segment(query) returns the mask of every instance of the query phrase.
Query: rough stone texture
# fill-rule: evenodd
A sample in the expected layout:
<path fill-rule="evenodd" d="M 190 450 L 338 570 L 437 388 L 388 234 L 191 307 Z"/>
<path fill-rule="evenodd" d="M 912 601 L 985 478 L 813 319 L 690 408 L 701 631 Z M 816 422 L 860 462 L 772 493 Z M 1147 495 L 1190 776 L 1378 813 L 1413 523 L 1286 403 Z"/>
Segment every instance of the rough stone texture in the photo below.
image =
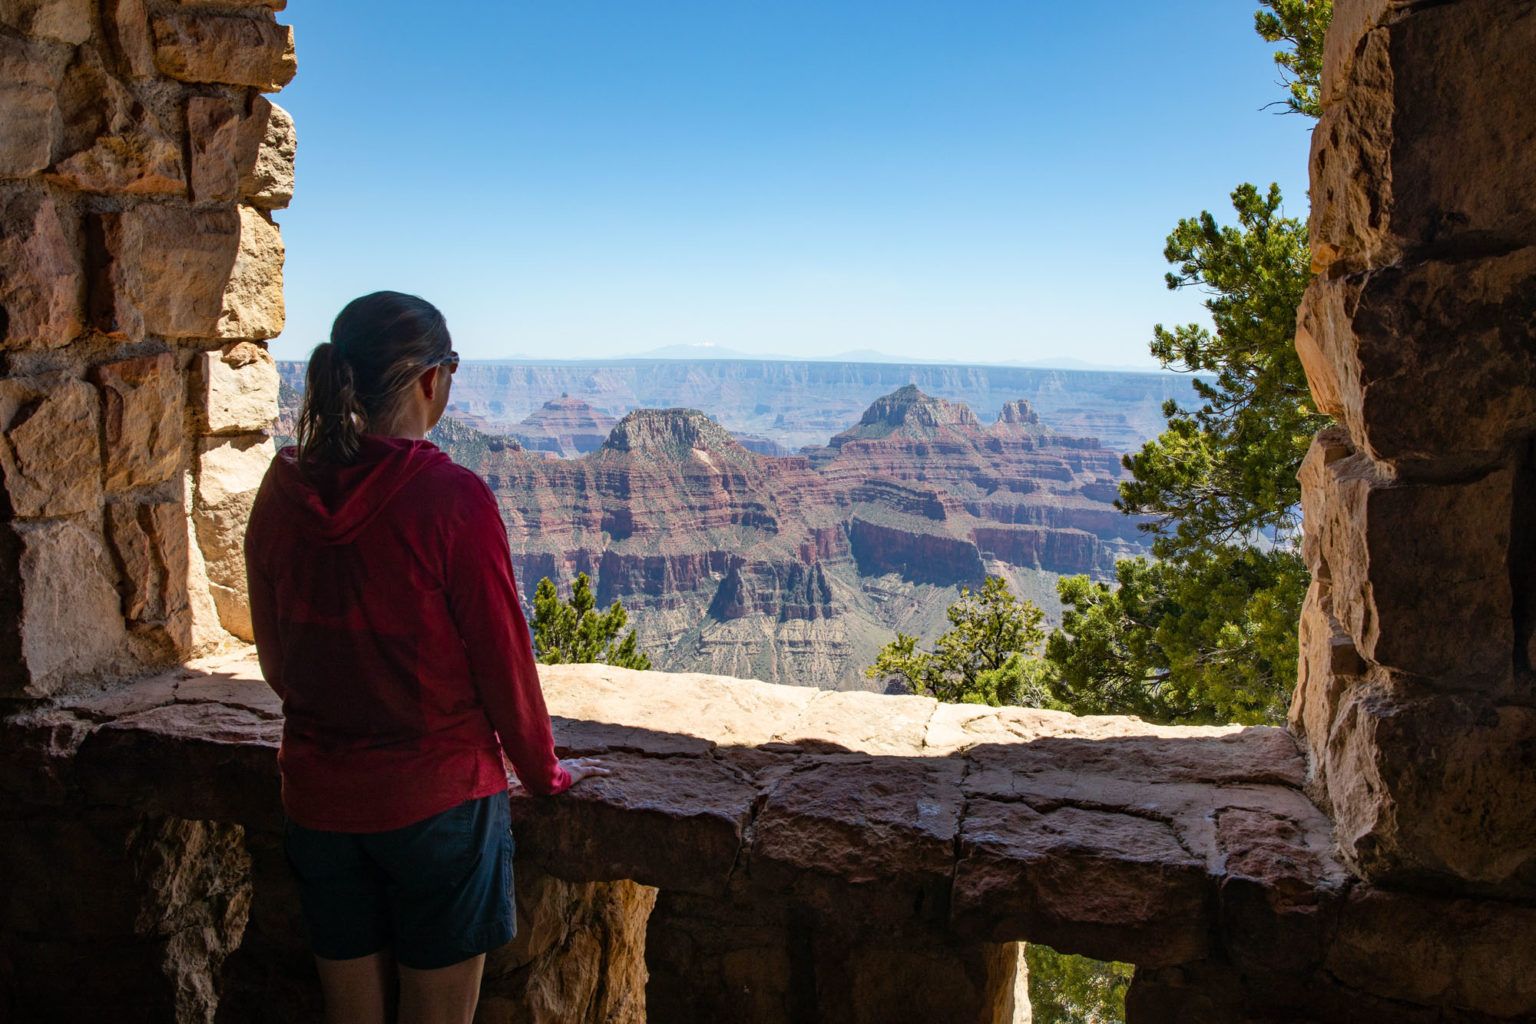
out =
<path fill-rule="evenodd" d="M 238 342 L 218 351 L 202 353 L 198 356 L 197 393 L 196 407 L 200 427 L 208 433 L 252 433 L 270 429 L 276 412 L 279 381 L 274 360 L 263 346 L 248 342 Z"/>
<path fill-rule="evenodd" d="M 645 963 L 646 927 L 656 900 L 657 890 L 626 881 L 573 883 L 548 876 L 524 861 L 514 867 L 518 933 L 513 941 L 487 957 L 476 1024 L 644 1024 L 646 1017 L 645 989 L 647 977 Z"/>
<path fill-rule="evenodd" d="M 148 504 L 114 504 L 107 507 L 108 537 L 118 572 L 119 588 L 123 599 L 122 614 L 132 629 L 161 636 L 177 658 L 191 654 L 191 612 L 188 593 L 188 538 L 184 512 L 180 502 L 157 502 Z"/>
<path fill-rule="evenodd" d="M 186 81 L 250 86 L 265 91 L 277 91 L 289 82 L 297 70 L 292 29 L 264 19 L 199 12 L 174 11 L 152 16 L 155 62 L 162 73 Z"/>
<path fill-rule="evenodd" d="M 105 487 L 110 493 L 164 482 L 179 473 L 185 441 L 183 379 L 170 352 L 100 364 L 92 368 L 91 378 L 101 392 L 102 437 L 105 450 Z"/>
<path fill-rule="evenodd" d="M 100 241 L 100 260 L 92 284 L 92 325 L 107 335 L 133 341 L 147 333 L 168 338 L 206 338 L 215 336 L 224 307 L 224 294 L 240 251 L 241 218 L 237 210 L 227 207 L 199 210 L 154 204 L 119 213 L 97 215 L 87 226 Z"/>
<path fill-rule="evenodd" d="M 1019 939 L 1139 963 L 1138 1020 L 1487 1021 L 1536 1014 L 1531 908 L 1488 900 L 1447 900 L 1351 883 L 1333 852 L 1328 822 L 1299 791 L 1304 763 L 1286 733 L 1270 728 L 1158 728 L 1133 720 L 926 703 L 927 716 L 912 715 L 913 699 L 873 697 L 832 714 L 806 691 L 746 680 L 629 672 L 601 666 L 547 666 L 542 674 L 563 750 L 601 751 L 615 772 L 555 799 L 511 795 L 519 847 L 520 939 L 490 959 L 482 1020 L 638 1021 L 642 986 L 648 1019 L 688 1022 L 805 1019 L 872 1024 L 1019 1019 Z M 218 1020 L 313 1019 L 313 989 L 274 832 L 279 826 L 275 764 L 281 709 L 247 651 L 110 691 L 83 693 L 0 720 L 0 787 L 24 793 L 36 821 L 25 844 L 0 842 L 8 879 L 35 878 L 57 844 L 89 859 L 95 846 L 46 808 L 117 807 L 126 834 L 137 820 L 217 823 L 161 844 L 187 864 L 240 829 L 244 846 L 177 890 L 178 906 L 219 908 L 217 893 L 251 890 L 246 943 L 231 945 L 238 913 L 228 912 L 168 961 L 158 945 L 139 962 L 140 987 L 171 975 L 188 1006 L 219 992 Z M 0 928 L 0 952 L 26 973 L 52 955 L 46 948 L 8 945 L 25 927 Z M 58 935 L 106 934 L 89 908 L 59 919 Z M 83 979 L 84 992 L 127 983 L 114 974 Z M 860 749 L 874 736 L 906 736 L 880 754 Z M 144 897 L 130 884 L 120 895 L 130 907 Z"/>
<path fill-rule="evenodd" d="M 1327 108 L 1313 136 L 1311 229 L 1316 266 L 1360 270 L 1391 265 L 1425 254 L 1462 253 L 1469 247 L 1506 249 L 1536 243 L 1536 115 L 1528 101 L 1528 57 L 1536 45 L 1536 20 L 1528 3 L 1478 0 L 1450 5 L 1411 5 L 1366 0 L 1338 4 L 1341 12 L 1328 36 Z"/>
<path fill-rule="evenodd" d="M 91 0 L 0 0 L 0 23 L 27 35 L 75 45 L 83 43 L 92 36 L 94 10 Z"/>
<path fill-rule="evenodd" d="M 9 35 L 0 35 L 0 122 L 6 126 L 0 136 L 0 177 L 24 177 L 41 171 L 49 165 L 59 131 L 57 89 L 63 73 L 62 62 L 43 46 Z"/>
<path fill-rule="evenodd" d="M 1529 101 L 1529 55 L 1536 42 L 1536 5 L 1475 0 L 1445 5 L 1351 0 L 1338 4 L 1327 42 L 1323 118 L 1313 136 L 1311 237 L 1315 278 L 1298 317 L 1297 346 L 1316 401 L 1343 422 L 1319 436 L 1301 469 L 1306 559 L 1315 577 L 1301 618 L 1301 669 L 1290 722 L 1311 753 L 1310 793 L 1335 816 L 1338 846 L 1349 864 L 1372 882 L 1438 894 L 1528 900 L 1536 896 L 1536 864 L 1528 808 L 1536 786 L 1533 657 L 1536 557 L 1527 526 L 1534 511 L 1529 444 L 1536 422 L 1536 115 Z M 1433 998 L 1460 1011 L 1501 1014 L 1445 987 Z M 1401 963 L 1422 965 L 1429 986 L 1437 969 L 1413 950 Z M 1429 998 L 1404 983 L 1405 999 Z M 1360 986 L 1392 999 L 1382 984 Z"/>
<path fill-rule="evenodd" d="M 1536 430 L 1536 361 L 1533 355 L 1531 313 L 1536 307 L 1536 246 L 1485 257 L 1397 266 L 1312 282 L 1303 304 L 1297 345 L 1319 404 L 1347 424 L 1360 447 L 1378 461 L 1410 472 L 1428 470 L 1442 475 L 1487 469 L 1504 459 L 1512 440 Z"/>
<path fill-rule="evenodd" d="M 269 210 L 287 206 L 294 194 L 297 139 L 294 121 L 287 111 L 260 95 L 252 99 L 250 114 L 241 121 L 237 143 L 238 192 L 253 206 Z"/>
<path fill-rule="evenodd" d="M 223 629 L 249 642 L 252 636 L 243 551 L 244 530 L 257 489 L 275 452 L 272 441 L 263 435 L 231 438 L 215 438 L 204 441 L 199 459 L 193 520 L 198 544 L 203 556 L 210 591 Z"/>
<path fill-rule="evenodd" d="M 218 337 L 232 339 L 269 339 L 281 333 L 284 323 L 284 308 L 282 281 L 284 250 L 278 228 L 253 207 L 241 205 L 240 210 L 240 232 L 238 253 L 223 298 L 223 309 L 218 325 Z M 275 394 L 271 404 L 273 416 L 276 411 Z"/>
<path fill-rule="evenodd" d="M 7 271 L 0 279 L 0 307 L 4 312 L 3 346 L 8 349 L 31 347 L 54 348 L 68 344 L 82 333 L 84 314 L 84 280 L 77 225 L 48 193 L 32 190 L 8 190 L 0 194 L 0 263 Z"/>
<path fill-rule="evenodd" d="M 98 507 L 102 496 L 99 401 L 93 388 L 81 380 L 51 376 L 41 377 L 0 379 L 0 468 L 11 512 L 20 517 L 51 517 L 82 513 Z"/>
<path fill-rule="evenodd" d="M 15 655 L 7 654 L 1 691 L 10 696 L 46 696 L 78 677 L 89 677 L 113 666 L 122 646 L 124 631 L 116 574 L 103 539 L 99 516 L 54 519 L 33 523 L 11 523 L 0 528 L 7 535 L 0 544 L 5 556 L 0 575 L 14 601 L 14 618 L 7 625 L 6 647 L 12 647 L 10 629 L 15 629 Z"/>
<path fill-rule="evenodd" d="M 243 126 L 237 102 L 229 96 L 192 96 L 187 101 L 186 114 L 188 133 L 191 141 L 190 158 L 190 185 L 193 198 L 199 201 L 227 201 L 239 197 L 240 171 L 238 161 L 238 146 Z"/>
<path fill-rule="evenodd" d="M 186 195 L 186 181 L 179 125 L 168 125 L 123 82 L 116 77 L 97 50 L 89 47 L 79 50 L 61 85 L 58 99 L 63 128 L 59 152 L 46 177 L 55 185 L 87 192 L 132 195 Z"/>

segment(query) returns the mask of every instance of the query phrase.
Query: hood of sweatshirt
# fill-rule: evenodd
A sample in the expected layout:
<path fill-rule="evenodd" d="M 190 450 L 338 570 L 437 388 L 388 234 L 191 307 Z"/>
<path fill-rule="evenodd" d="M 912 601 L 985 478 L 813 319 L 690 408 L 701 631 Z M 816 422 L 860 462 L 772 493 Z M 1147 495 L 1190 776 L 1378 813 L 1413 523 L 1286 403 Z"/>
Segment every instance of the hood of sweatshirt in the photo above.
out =
<path fill-rule="evenodd" d="M 274 494 L 280 501 L 284 518 L 291 529 L 299 530 L 322 543 L 349 544 L 379 514 L 405 485 L 424 470 L 452 462 L 447 455 L 428 441 L 368 435 L 361 439 L 357 460 L 345 466 L 318 466 L 307 476 L 301 473 L 296 462 L 296 449 L 290 446 L 281 450 L 270 468 Z"/>

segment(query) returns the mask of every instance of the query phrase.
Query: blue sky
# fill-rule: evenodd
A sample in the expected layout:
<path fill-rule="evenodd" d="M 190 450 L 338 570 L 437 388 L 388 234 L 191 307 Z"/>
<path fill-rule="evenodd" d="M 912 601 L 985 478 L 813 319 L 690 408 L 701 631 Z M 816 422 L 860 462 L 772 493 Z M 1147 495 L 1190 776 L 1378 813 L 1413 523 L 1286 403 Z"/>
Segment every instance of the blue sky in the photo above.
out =
<path fill-rule="evenodd" d="M 1145 348 L 1153 324 L 1199 318 L 1199 295 L 1164 288 L 1163 239 L 1180 216 L 1230 210 L 1227 195 L 1241 180 L 1281 183 L 1291 215 L 1303 216 L 1309 121 L 1260 109 L 1283 95 L 1268 47 L 1252 32 L 1253 1 L 1175 0 L 1158 4 L 968 0 L 708 0 L 442 0 L 430 5 L 383 0 L 292 3 L 300 75 L 276 100 L 295 114 L 299 136 L 297 197 L 279 217 L 287 245 L 288 328 L 273 348 L 282 359 L 305 356 L 349 297 L 382 287 L 416 291 L 442 307 L 465 357 L 611 358 L 673 345 L 701 345 L 801 357 L 870 348 L 899 357 L 984 362 L 1057 358 L 1152 367 Z"/>

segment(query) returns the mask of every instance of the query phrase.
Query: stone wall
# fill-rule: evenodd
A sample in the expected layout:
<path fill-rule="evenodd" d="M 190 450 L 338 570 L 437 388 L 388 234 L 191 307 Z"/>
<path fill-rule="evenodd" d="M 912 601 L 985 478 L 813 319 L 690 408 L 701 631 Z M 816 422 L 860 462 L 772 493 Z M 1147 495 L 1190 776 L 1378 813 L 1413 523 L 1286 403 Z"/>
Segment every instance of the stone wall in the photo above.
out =
<path fill-rule="evenodd" d="M 1297 345 L 1318 406 L 1342 424 L 1319 435 L 1302 469 L 1306 556 L 1314 577 L 1301 622 L 1303 665 L 1290 719 L 1312 755 L 1314 796 L 1334 817 L 1346 862 L 1373 883 L 1526 900 L 1536 897 L 1536 576 L 1536 197 L 1536 106 L 1530 102 L 1536 7 L 1530 0 L 1467 0 L 1436 4 L 1340 0 L 1327 41 L 1323 115 L 1313 137 L 1311 239 L 1316 276 L 1299 315 Z"/>
<path fill-rule="evenodd" d="M 262 95 L 286 84 L 296 72 L 291 30 L 274 21 L 283 0 L 190 4 L 159 0 L 0 0 L 0 346 L 0 696 L 41 697 L 82 679 L 128 674 L 249 636 L 239 544 L 253 489 L 272 451 L 266 432 L 275 413 L 277 374 L 263 343 L 283 329 L 282 242 L 271 215 L 293 195 L 294 134 L 291 119 Z"/>

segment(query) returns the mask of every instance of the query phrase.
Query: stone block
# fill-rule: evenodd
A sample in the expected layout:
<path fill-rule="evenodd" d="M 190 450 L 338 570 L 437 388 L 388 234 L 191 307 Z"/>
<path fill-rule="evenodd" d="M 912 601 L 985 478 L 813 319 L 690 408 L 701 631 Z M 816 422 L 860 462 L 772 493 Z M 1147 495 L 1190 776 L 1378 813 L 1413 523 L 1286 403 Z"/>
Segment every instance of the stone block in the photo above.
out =
<path fill-rule="evenodd" d="M 92 36 L 94 14 L 91 0 L 0 0 L 0 23 L 27 35 L 78 46 Z"/>
<path fill-rule="evenodd" d="M 1328 461 L 1326 443 L 1315 442 L 1301 469 L 1308 554 L 1321 561 L 1316 573 L 1330 582 L 1333 614 L 1365 660 L 1446 688 L 1511 693 L 1515 647 L 1513 596 L 1508 566 L 1515 475 L 1507 467 L 1465 483 L 1433 484 L 1394 481 L 1362 452 Z"/>
<path fill-rule="evenodd" d="M 613 770 L 612 776 L 591 779 L 559 797 L 541 798 L 518 792 L 511 801 L 514 829 L 520 837 L 520 850 L 545 868 L 564 877 L 598 881 L 628 879 L 665 889 L 716 896 L 723 893 L 735 864 L 757 792 L 730 767 L 711 758 L 654 758 L 614 752 L 602 758 Z"/>
<path fill-rule="evenodd" d="M 861 893 L 859 900 L 870 918 L 901 922 L 917 915 L 940 915 L 954 863 L 954 842 L 963 802 L 959 786 L 965 765 L 955 760 L 913 758 L 878 765 L 867 757 L 832 756 L 807 765 L 775 784 L 757 817 L 750 859 L 752 882 L 776 893 L 791 892 L 808 903 L 834 910 L 850 891 Z M 882 842 L 870 845 L 861 841 L 872 832 L 882 835 Z"/>
<path fill-rule="evenodd" d="M 1529 794 L 1536 790 L 1536 708 L 1498 704 L 1476 695 L 1433 693 L 1377 673 L 1369 682 L 1344 690 L 1330 743 L 1327 782 L 1341 851 L 1359 873 L 1378 884 L 1424 886 L 1511 899 L 1536 898 L 1536 818 L 1530 814 Z"/>
<path fill-rule="evenodd" d="M 209 587 L 223 628 L 241 639 L 253 641 L 243 551 L 244 533 L 254 499 L 274 453 L 273 442 L 265 436 L 208 439 L 200 450 L 193 515 L 197 541 L 204 561 Z"/>
<path fill-rule="evenodd" d="M 0 123 L 6 127 L 0 134 L 0 177 L 24 177 L 41 171 L 51 163 L 53 149 L 61 130 L 56 91 L 64 72 L 61 61 L 37 45 L 9 35 L 0 35 Z"/>
<path fill-rule="evenodd" d="M 1333 615 L 1331 595 L 1326 582 L 1314 581 L 1304 601 L 1300 617 L 1298 683 L 1293 695 L 1289 716 L 1291 729 L 1311 754 L 1308 792 L 1326 809 L 1329 805 L 1327 779 L 1330 773 L 1334 739 L 1334 726 L 1345 691 L 1361 681 L 1366 667 L 1353 642 Z"/>
<path fill-rule="evenodd" d="M 111 504 L 106 509 L 107 534 L 117 565 L 124 618 L 135 631 L 162 636 L 176 656 L 187 657 L 191 650 L 191 615 L 188 596 L 188 535 L 180 502 L 156 502 L 145 504 Z"/>
<path fill-rule="evenodd" d="M 251 204 L 262 209 L 285 208 L 293 198 L 297 141 L 294 121 L 287 111 L 263 97 L 258 96 L 253 99 L 250 115 L 241 121 L 237 158 L 240 178 L 237 191 Z"/>
<path fill-rule="evenodd" d="M 1157 967 L 1202 960 L 1209 951 L 1209 922 L 1214 893 L 1202 862 L 1183 846 L 1171 825 L 1140 815 L 1062 806 L 1040 812 L 1026 804 L 977 797 L 969 801 L 959 837 L 960 858 L 953 881 L 952 916 L 958 932 L 997 942 L 1027 937 L 1066 952 Z"/>
<path fill-rule="evenodd" d="M 129 75 L 135 78 L 146 78 L 157 75 L 154 43 L 150 29 L 148 11 L 144 0 L 104 0 L 105 18 L 116 54 Z"/>
<path fill-rule="evenodd" d="M 90 676 L 113 666 L 125 638 L 116 574 L 101 534 L 101 518 L 97 515 L 0 526 L 0 590 L 15 610 L 14 635 L 7 630 L 5 646 L 15 648 L 0 660 L 0 691 L 9 696 L 40 697 L 49 695 L 76 678 Z"/>
<path fill-rule="evenodd" d="M 0 283 L 0 307 L 4 312 L 4 337 L 0 341 L 7 348 L 39 347 L 54 348 L 68 344 L 83 332 L 85 279 L 81 258 L 82 242 L 76 222 L 67 219 L 49 194 L 38 191 L 14 191 L 0 195 L 0 263 L 7 271 Z"/>
<path fill-rule="evenodd" d="M 248 86 L 274 92 L 289 83 L 297 70 L 292 29 L 262 18 L 214 14 L 201 11 L 173 11 L 153 16 L 151 23 L 157 67 L 165 74 L 184 81 Z"/>
<path fill-rule="evenodd" d="M 64 126 L 55 164 L 48 171 L 48 180 L 61 187 L 88 192 L 134 195 L 185 195 L 187 184 L 178 125 L 168 130 L 154 113 L 113 74 L 95 48 L 81 47 L 60 85 L 58 104 Z"/>
<path fill-rule="evenodd" d="M 187 101 L 186 117 L 190 156 L 190 180 L 192 196 L 195 201 L 228 201 L 237 198 L 240 176 L 237 160 L 238 143 L 243 125 L 237 102 L 228 96 L 192 96 Z"/>
<path fill-rule="evenodd" d="M 22 518 L 65 516 L 98 508 L 102 496 L 99 406 L 93 388 L 79 380 L 48 376 L 0 380 L 0 467 L 11 512 Z"/>
<path fill-rule="evenodd" d="M 200 427 L 210 434 L 251 433 L 269 430 L 278 413 L 278 395 L 279 379 L 275 362 L 265 348 L 252 342 L 237 342 L 217 351 L 201 353 L 198 358 L 197 389 L 198 399 L 196 406 Z"/>
<path fill-rule="evenodd" d="M 282 273 L 285 251 L 279 230 L 263 213 L 243 204 L 239 209 L 240 225 L 239 250 L 223 298 L 223 309 L 218 326 L 218 336 L 222 338 L 263 340 L 275 337 L 282 332 L 285 316 Z"/>
<path fill-rule="evenodd" d="M 1524 1020 L 1536 1017 L 1536 908 L 1499 902 L 1446 899 L 1383 891 L 1361 885 L 1345 904 L 1326 965 L 1329 974 L 1350 988 L 1389 1000 L 1486 1015 L 1493 1020 Z"/>
<path fill-rule="evenodd" d="M 1438 261 L 1313 282 L 1302 304 L 1297 343 L 1315 398 L 1347 424 L 1357 445 L 1407 475 L 1463 473 L 1502 462 L 1512 444 L 1536 430 L 1536 246 L 1498 256 L 1458 261 Z"/>
<path fill-rule="evenodd" d="M 184 436 L 184 387 L 173 354 L 165 353 L 97 365 L 89 375 L 101 392 L 105 462 L 105 487 L 112 492 L 161 483 L 174 477 L 181 465 Z"/>
<path fill-rule="evenodd" d="M 1536 51 L 1536 22 L 1528 6 L 1497 0 L 1470 0 L 1452 5 L 1394 5 L 1372 0 L 1345 5 L 1329 35 L 1328 48 L 1334 59 L 1324 87 L 1329 104 L 1313 136 L 1311 233 L 1317 265 L 1354 271 L 1394 264 L 1409 254 L 1488 252 L 1536 244 L 1536 106 L 1528 101 L 1529 54 Z"/>
<path fill-rule="evenodd" d="M 240 249 L 241 215 L 230 207 L 203 210 L 154 205 L 137 207 L 123 212 L 97 215 L 86 223 L 92 261 L 90 315 L 98 331 L 135 341 L 147 334 L 169 338 L 206 338 L 215 336 L 224 307 L 224 295 Z"/>

